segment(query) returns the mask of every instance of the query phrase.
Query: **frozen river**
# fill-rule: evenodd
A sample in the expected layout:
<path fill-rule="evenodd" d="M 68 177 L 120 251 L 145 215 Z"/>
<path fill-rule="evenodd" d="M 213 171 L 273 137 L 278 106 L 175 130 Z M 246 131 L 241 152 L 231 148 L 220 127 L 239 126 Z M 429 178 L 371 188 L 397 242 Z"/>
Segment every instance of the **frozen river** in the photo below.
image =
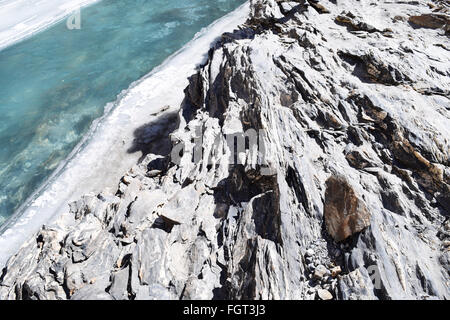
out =
<path fill-rule="evenodd" d="M 96 3 L 81 10 L 81 30 L 68 30 L 64 21 L 0 51 L 0 165 L 0 223 L 3 227 L 0 237 L 0 264 L 44 223 L 67 208 L 67 203 L 89 192 L 98 192 L 106 186 L 114 187 L 118 180 L 139 158 L 141 154 L 128 152 L 136 129 L 152 120 L 151 114 L 169 105 L 173 112 L 179 107 L 188 76 L 194 73 L 197 65 L 203 62 L 212 42 L 225 31 L 231 31 L 245 20 L 249 11 L 247 5 L 225 17 L 245 1 L 241 0 L 152 0 L 109 0 Z M 15 13 L 4 0 L 0 4 L 1 12 Z M 27 1 L 36 6 L 36 12 L 46 11 L 39 4 L 49 1 Z M 59 6 L 52 19 L 66 12 Z M 51 22 L 50 15 L 47 11 L 44 19 Z M 16 25 L 12 20 L 3 24 Z"/>

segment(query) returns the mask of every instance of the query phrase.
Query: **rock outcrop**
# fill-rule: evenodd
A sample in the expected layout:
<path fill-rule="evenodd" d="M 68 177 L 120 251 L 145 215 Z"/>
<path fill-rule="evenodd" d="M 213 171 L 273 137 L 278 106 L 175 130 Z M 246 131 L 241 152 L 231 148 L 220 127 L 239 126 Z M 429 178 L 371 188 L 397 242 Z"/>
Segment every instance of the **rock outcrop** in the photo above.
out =
<path fill-rule="evenodd" d="M 416 16 L 412 16 L 409 18 L 409 22 L 420 27 L 436 29 L 443 29 L 448 33 L 450 30 L 450 20 L 448 16 L 444 14 L 422 14 L 424 15 Z"/>
<path fill-rule="evenodd" d="M 324 204 L 324 216 L 326 227 L 328 232 L 335 241 L 340 242 L 363 230 L 370 225 L 370 214 L 363 201 L 356 195 L 354 190 L 349 184 L 344 177 L 339 177 L 331 176 L 326 182 L 326 188 Z"/>
<path fill-rule="evenodd" d="M 85 196 L 63 212 L 58 223 L 45 227 L 8 261 L 0 276 L 0 299 L 393 299 L 448 299 L 450 263 L 449 141 L 450 133 L 448 39 L 443 29 L 414 28 L 408 21 L 409 17 L 429 14 L 438 7 L 446 15 L 446 2 L 435 2 L 433 10 L 426 1 L 297 1 L 251 0 L 252 11 L 247 23 L 234 32 L 225 34 L 210 52 L 208 62 L 190 79 L 176 131 L 169 132 L 173 146 L 171 154 L 148 154 L 120 180 L 117 191 Z"/>

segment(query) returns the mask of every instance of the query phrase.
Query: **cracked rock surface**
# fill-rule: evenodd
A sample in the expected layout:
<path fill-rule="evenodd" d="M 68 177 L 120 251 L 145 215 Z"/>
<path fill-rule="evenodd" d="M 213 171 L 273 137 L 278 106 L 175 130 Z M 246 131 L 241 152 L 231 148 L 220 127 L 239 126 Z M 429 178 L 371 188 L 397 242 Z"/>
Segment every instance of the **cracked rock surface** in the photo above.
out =
<path fill-rule="evenodd" d="M 175 153 L 148 154 L 122 178 L 116 191 L 86 196 L 71 205 L 56 224 L 46 226 L 8 261 L 0 276 L 0 299 L 409 299 L 449 299 L 450 245 L 450 169 L 449 165 L 450 109 L 449 98 L 450 76 L 448 29 L 448 1 L 294 1 L 252 0 L 249 21 L 234 32 L 225 34 L 210 52 L 208 62 L 190 79 L 175 131 L 167 129 L 174 150 L 183 150 L 175 162 Z M 260 133 L 256 143 L 246 142 L 244 150 L 234 151 L 225 135 L 241 136 L 251 128 Z"/>

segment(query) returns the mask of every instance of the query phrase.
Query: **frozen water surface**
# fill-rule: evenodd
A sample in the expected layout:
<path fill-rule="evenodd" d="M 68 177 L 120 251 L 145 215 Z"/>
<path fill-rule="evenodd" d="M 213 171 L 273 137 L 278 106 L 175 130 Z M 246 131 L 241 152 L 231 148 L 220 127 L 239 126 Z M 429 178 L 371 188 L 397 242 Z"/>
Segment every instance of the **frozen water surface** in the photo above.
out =
<path fill-rule="evenodd" d="M 43 31 L 0 51 L 0 224 L 16 213 L 0 237 L 0 262 L 54 213 L 68 201 L 86 192 L 101 189 L 103 184 L 118 177 L 136 161 L 136 156 L 126 154 L 127 144 L 133 139 L 133 130 L 150 119 L 150 114 L 167 105 L 177 107 L 187 84 L 187 78 L 202 61 L 211 43 L 224 31 L 230 31 L 245 20 L 248 10 L 247 4 L 208 27 L 211 23 L 241 5 L 244 0 L 152 0 L 108 0 L 81 9 L 81 30 L 68 30 L 64 20 Z M 11 0 L 0 4 L 0 18 L 6 11 L 11 14 L 14 7 Z M 166 62 L 117 98 L 120 93 L 164 61 Z M 37 12 L 44 10 L 39 5 L 50 1 L 30 1 L 38 7 Z M 5 26 L 15 21 L 2 21 L 0 30 L 4 31 Z M 28 1 L 18 1 L 18 6 Z M 186 45 L 195 35 L 195 39 Z M 170 59 L 165 59 L 176 52 Z"/>

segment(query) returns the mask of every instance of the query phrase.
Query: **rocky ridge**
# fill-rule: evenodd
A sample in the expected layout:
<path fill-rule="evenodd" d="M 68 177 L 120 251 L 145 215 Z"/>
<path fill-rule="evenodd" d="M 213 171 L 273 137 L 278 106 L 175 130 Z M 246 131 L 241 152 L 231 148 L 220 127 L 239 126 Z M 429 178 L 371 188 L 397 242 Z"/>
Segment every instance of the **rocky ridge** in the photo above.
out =
<path fill-rule="evenodd" d="M 158 138 L 147 137 L 140 143 L 149 145 L 169 135 L 173 148 L 169 154 L 154 147 L 121 180 L 117 190 L 84 197 L 71 205 L 56 224 L 45 227 L 8 261 L 0 276 L 0 299 L 396 299 L 449 299 L 450 246 L 449 87 L 448 1 L 294 1 L 252 0 L 250 18 L 239 30 L 225 34 L 210 52 L 208 62 L 190 79 L 175 131 L 162 124 Z M 245 138 L 250 129 L 260 132 L 256 143 L 249 138 L 243 150 L 235 149 L 226 136 Z"/>

